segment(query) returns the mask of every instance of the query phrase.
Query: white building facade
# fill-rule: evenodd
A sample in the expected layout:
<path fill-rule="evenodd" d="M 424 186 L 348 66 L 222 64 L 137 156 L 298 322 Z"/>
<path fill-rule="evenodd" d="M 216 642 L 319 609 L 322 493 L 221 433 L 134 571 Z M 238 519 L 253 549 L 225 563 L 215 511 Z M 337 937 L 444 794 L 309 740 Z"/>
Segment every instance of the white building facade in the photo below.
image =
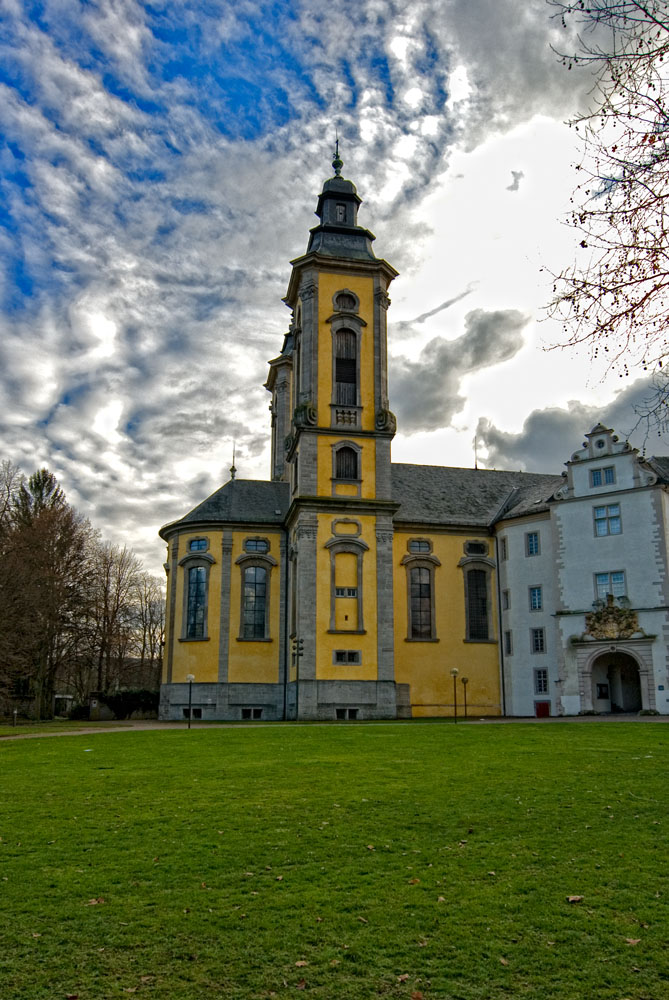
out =
<path fill-rule="evenodd" d="M 649 712 L 669 713 L 669 564 L 667 546 L 669 522 L 669 459 L 642 459 L 633 448 L 600 423 L 587 436 L 582 448 L 573 454 L 552 496 L 529 503 L 527 498 L 512 499 L 495 526 L 498 536 L 502 674 L 507 715 L 527 716 Z"/>

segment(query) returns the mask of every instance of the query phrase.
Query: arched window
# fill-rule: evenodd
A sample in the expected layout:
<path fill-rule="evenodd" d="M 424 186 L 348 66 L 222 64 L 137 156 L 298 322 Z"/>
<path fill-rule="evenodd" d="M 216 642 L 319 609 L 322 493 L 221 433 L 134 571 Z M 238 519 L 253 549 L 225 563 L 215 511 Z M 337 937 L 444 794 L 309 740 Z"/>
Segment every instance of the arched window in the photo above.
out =
<path fill-rule="evenodd" d="M 209 552 L 199 551 L 196 547 L 193 552 L 189 542 L 187 554 L 179 561 L 179 566 L 183 568 L 183 589 L 182 620 L 180 641 L 208 639 L 208 597 L 210 568 L 216 562 Z"/>
<path fill-rule="evenodd" d="M 410 570 L 410 628 L 409 633 L 411 638 L 420 639 L 431 638 L 433 630 L 432 615 L 432 575 L 428 567 L 415 567 Z"/>
<path fill-rule="evenodd" d="M 407 641 L 437 641 L 435 609 L 435 569 L 441 565 L 440 560 L 430 553 L 413 554 L 414 543 L 418 540 L 411 539 L 408 546 L 410 554 L 403 557 L 402 562 L 407 572 Z M 431 544 L 426 538 L 419 540 L 430 548 Z"/>
<path fill-rule="evenodd" d="M 188 591 L 186 625 L 186 639 L 202 639 L 205 635 L 206 601 L 206 579 L 207 573 L 204 566 L 195 566 L 188 569 Z"/>
<path fill-rule="evenodd" d="M 341 405 L 357 405 L 357 344 L 355 332 L 343 328 L 335 334 L 335 403 Z"/>
<path fill-rule="evenodd" d="M 467 611 L 467 638 L 471 640 L 487 640 L 489 636 L 488 583 L 488 573 L 482 569 L 468 569 L 466 573 Z"/>
<path fill-rule="evenodd" d="M 346 446 L 338 449 L 336 453 L 335 466 L 335 479 L 356 480 L 359 478 L 358 463 L 358 454 L 353 448 Z"/>
<path fill-rule="evenodd" d="M 252 565 L 244 569 L 243 578 L 244 584 L 242 626 L 242 638 L 251 639 L 265 638 L 266 634 L 267 586 L 267 571 L 265 567 L 257 565 Z"/>
<path fill-rule="evenodd" d="M 278 565 L 276 560 L 268 553 L 246 551 L 235 560 L 240 569 L 240 583 L 241 597 L 238 641 L 271 641 L 270 632 L 270 601 L 271 591 L 270 584 L 272 568 Z M 269 541 L 264 539 L 245 539 L 245 548 L 250 541 Z"/>

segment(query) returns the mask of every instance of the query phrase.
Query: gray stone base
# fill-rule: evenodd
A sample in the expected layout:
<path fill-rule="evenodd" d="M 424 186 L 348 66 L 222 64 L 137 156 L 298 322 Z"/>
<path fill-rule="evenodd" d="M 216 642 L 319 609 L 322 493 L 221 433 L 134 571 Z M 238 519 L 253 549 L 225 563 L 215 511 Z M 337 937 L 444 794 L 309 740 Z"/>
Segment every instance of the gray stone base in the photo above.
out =
<path fill-rule="evenodd" d="M 303 681 L 298 685 L 293 681 L 285 688 L 285 711 L 284 706 L 284 686 L 279 684 L 242 684 L 194 683 L 192 690 L 192 705 L 193 721 L 273 721 L 297 719 L 308 721 L 326 721 L 340 719 L 383 719 L 410 718 L 409 687 L 392 682 L 334 681 Z M 164 721 L 185 721 L 188 716 L 189 684 L 163 684 L 161 688 L 160 711 L 159 718 Z"/>

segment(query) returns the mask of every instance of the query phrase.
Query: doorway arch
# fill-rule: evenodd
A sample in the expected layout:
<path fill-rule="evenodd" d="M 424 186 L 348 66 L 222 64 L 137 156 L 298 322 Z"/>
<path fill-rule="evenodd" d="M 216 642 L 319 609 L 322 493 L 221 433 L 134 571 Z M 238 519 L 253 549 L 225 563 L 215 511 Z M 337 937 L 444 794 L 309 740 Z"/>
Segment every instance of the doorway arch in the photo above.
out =
<path fill-rule="evenodd" d="M 616 650 L 602 653 L 592 662 L 591 674 L 592 694 L 592 705 L 596 712 L 613 713 L 634 713 L 640 711 L 643 706 L 641 680 L 638 661 L 628 653 Z"/>

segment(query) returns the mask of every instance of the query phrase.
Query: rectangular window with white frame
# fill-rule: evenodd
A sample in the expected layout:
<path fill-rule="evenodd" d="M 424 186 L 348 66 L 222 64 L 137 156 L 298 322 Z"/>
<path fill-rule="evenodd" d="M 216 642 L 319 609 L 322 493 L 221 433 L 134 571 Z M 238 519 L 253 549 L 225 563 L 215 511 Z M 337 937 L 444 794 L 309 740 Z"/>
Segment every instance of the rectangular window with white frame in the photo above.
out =
<path fill-rule="evenodd" d="M 546 647 L 545 631 L 543 627 L 539 628 L 534 628 L 530 629 L 530 649 L 533 654 L 545 653 Z"/>
<path fill-rule="evenodd" d="M 531 586 L 529 589 L 529 607 L 530 611 L 541 611 L 543 607 L 542 588 L 541 586 Z"/>
<path fill-rule="evenodd" d="M 596 573 L 594 576 L 596 600 L 606 601 L 608 595 L 610 594 L 616 597 L 626 596 L 627 590 L 626 585 L 625 572 L 621 570 L 602 573 Z"/>
<path fill-rule="evenodd" d="M 590 487 L 600 487 L 603 485 L 612 485 L 616 483 L 615 467 L 605 467 L 590 470 Z"/>
<path fill-rule="evenodd" d="M 534 693 L 538 695 L 548 693 L 548 670 L 543 668 L 534 669 Z"/>
<path fill-rule="evenodd" d="M 621 513 L 619 504 L 611 504 L 604 506 L 598 506 L 593 508 L 594 525 L 594 532 L 596 537 L 602 537 L 610 535 L 617 535 L 622 533 Z"/>
<path fill-rule="evenodd" d="M 525 546 L 526 556 L 536 556 L 540 554 L 540 535 L 538 531 L 533 531 L 525 534 Z"/>

